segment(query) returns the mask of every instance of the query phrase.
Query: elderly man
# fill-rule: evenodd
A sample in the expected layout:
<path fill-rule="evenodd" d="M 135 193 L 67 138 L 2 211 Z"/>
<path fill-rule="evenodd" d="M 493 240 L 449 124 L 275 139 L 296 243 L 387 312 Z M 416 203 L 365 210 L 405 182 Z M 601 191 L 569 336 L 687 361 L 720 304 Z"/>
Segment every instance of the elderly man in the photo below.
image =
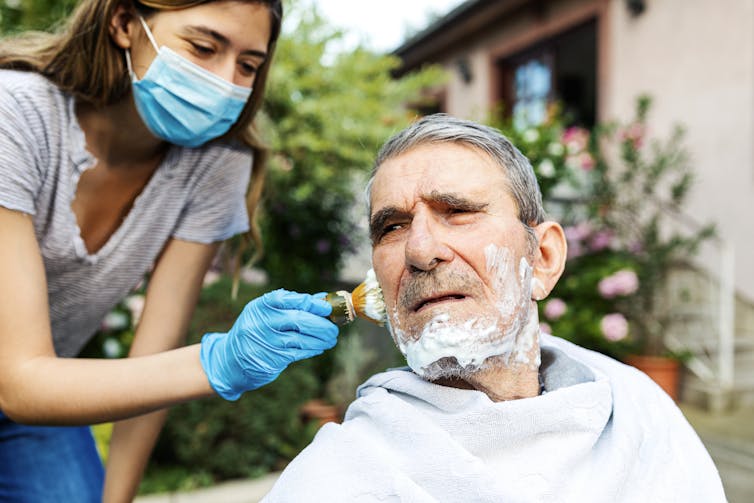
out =
<path fill-rule="evenodd" d="M 539 188 L 530 163 L 497 130 L 440 114 L 424 118 L 388 141 L 379 152 L 367 191 L 374 270 L 384 294 L 391 335 L 411 367 L 377 374 L 361 386 L 341 425 L 326 424 L 310 445 L 288 466 L 265 501 L 437 501 L 460 502 L 545 501 L 643 502 L 648 501 L 711 502 L 726 501 L 718 473 L 699 439 L 670 398 L 640 372 L 608 358 L 539 332 L 536 302 L 545 298 L 560 278 L 567 250 L 561 225 L 545 219 Z"/>

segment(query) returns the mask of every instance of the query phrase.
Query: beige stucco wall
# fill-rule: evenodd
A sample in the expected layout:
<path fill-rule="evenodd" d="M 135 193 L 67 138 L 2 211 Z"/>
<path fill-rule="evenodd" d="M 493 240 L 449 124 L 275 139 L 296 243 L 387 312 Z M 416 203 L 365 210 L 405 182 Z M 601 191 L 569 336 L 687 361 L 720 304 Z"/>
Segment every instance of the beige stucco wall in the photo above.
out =
<path fill-rule="evenodd" d="M 754 0 L 727 0 L 723 2 L 708 0 L 648 0 L 646 12 L 635 18 L 631 17 L 622 0 L 611 0 L 607 18 L 606 63 L 605 79 L 600 87 L 603 118 L 631 118 L 635 96 L 647 92 L 655 99 L 649 122 L 656 134 L 666 134 L 676 122 L 687 128 L 687 141 L 697 173 L 697 182 L 685 211 L 699 222 L 716 222 L 721 237 L 733 245 L 736 262 L 736 287 L 745 298 L 754 299 Z M 699 259 L 714 273 L 719 266 L 719 254 L 709 245 Z"/>
<path fill-rule="evenodd" d="M 467 83 L 462 80 L 458 71 L 456 63 L 459 55 L 455 54 L 443 65 L 449 76 L 448 80 L 445 106 L 448 113 L 461 117 L 474 120 L 484 120 L 488 112 L 490 91 L 490 71 L 488 54 L 483 46 L 478 45 L 463 56 L 468 59 L 473 78 L 471 82 Z"/>
<path fill-rule="evenodd" d="M 461 44 L 453 51 L 449 51 L 440 62 L 449 74 L 445 105 L 446 111 L 453 115 L 474 120 L 485 120 L 491 111 L 493 90 L 493 54 L 512 54 L 536 40 L 538 30 L 551 31 L 553 26 L 560 22 L 565 22 L 574 17 L 584 21 L 584 9 L 594 5 L 595 0 L 562 0 L 556 3 L 549 4 L 544 17 L 539 17 L 530 11 L 519 12 L 508 17 L 493 29 L 486 29 L 468 43 Z M 462 57 L 468 60 L 473 78 L 469 83 L 463 82 L 457 67 L 457 60 Z"/>

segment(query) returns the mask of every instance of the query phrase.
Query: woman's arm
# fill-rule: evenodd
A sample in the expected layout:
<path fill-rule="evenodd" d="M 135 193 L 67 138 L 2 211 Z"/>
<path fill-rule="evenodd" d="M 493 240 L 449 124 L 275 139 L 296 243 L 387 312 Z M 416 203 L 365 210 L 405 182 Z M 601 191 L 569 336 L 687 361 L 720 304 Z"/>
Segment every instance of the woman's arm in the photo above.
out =
<path fill-rule="evenodd" d="M 157 263 L 149 282 L 144 311 L 131 348 L 130 356 L 135 357 L 170 350 L 183 344 L 192 314 L 198 298 L 204 276 L 218 247 L 217 245 L 205 245 L 177 240 L 172 240 L 167 246 Z M 135 494 L 152 449 L 168 412 L 164 410 L 116 423 L 111 438 L 104 493 L 104 501 L 108 503 L 132 501 Z"/>
<path fill-rule="evenodd" d="M 35 235 L 31 215 L 0 208 L 0 330 L 0 407 L 7 416 L 19 422 L 57 424 L 89 424 L 131 417 L 191 399 L 214 395 L 200 362 L 200 345 L 195 345 L 158 354 L 118 360 L 97 360 L 57 358 L 53 348 L 48 310 L 47 289 L 43 263 Z M 161 315 L 158 304 L 150 314 L 144 313 L 145 317 L 155 318 Z M 178 307 L 167 306 L 163 315 L 171 316 Z"/>
<path fill-rule="evenodd" d="M 56 358 L 52 342 L 44 267 L 30 215 L 0 208 L 0 369 L 0 410 L 18 422 L 50 424 L 87 424 L 124 419 L 148 413 L 186 400 L 219 394 L 228 400 L 235 400 L 243 393 L 272 381 L 292 362 L 317 355 L 334 346 L 337 340 L 338 328 L 325 318 L 332 311 L 329 303 L 309 295 L 277 290 L 252 301 L 243 310 L 228 333 L 207 333 L 200 344 L 146 355 L 164 345 L 176 345 L 185 330 L 190 311 L 198 293 L 198 277 L 211 258 L 211 248 L 174 241 L 166 250 L 153 279 L 133 357 L 119 360 L 101 360 Z M 119 427 L 112 446 L 128 450 L 122 455 L 116 454 L 110 468 L 126 480 L 122 486 L 109 485 L 113 494 L 133 491 L 164 416 L 156 414 L 150 418 Z M 187 249 L 199 247 L 175 260 L 165 260 L 174 250 Z M 144 440 L 136 445 L 123 447 L 128 439 L 144 434 Z M 123 468 L 126 458 L 137 463 L 135 467 Z"/>

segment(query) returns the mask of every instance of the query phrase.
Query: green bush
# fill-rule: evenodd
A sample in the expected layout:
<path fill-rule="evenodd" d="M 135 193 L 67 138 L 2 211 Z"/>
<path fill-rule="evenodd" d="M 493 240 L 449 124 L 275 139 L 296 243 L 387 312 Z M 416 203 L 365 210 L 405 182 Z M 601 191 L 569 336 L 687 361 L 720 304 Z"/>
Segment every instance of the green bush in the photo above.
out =
<path fill-rule="evenodd" d="M 193 472 L 208 473 L 214 481 L 237 478 L 258 476 L 273 470 L 280 469 L 311 441 L 318 425 L 304 422 L 297 411 L 305 401 L 317 395 L 320 385 L 311 368 L 311 362 L 299 362 L 288 369 L 273 383 L 245 395 L 236 402 L 227 402 L 219 398 L 194 401 L 173 408 L 152 459 L 155 465 L 178 465 L 191 468 Z"/>

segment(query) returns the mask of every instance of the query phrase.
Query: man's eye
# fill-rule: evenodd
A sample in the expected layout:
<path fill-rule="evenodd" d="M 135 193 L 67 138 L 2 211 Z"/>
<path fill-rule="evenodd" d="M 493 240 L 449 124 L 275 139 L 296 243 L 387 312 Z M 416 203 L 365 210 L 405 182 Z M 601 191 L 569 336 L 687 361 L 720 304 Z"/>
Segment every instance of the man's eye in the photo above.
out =
<path fill-rule="evenodd" d="M 379 235 L 380 240 L 381 239 L 389 234 L 399 230 L 403 228 L 403 224 L 399 224 L 398 223 L 394 224 L 386 225 L 381 231 Z"/>
<path fill-rule="evenodd" d="M 476 211 L 471 209 L 465 208 L 452 208 L 447 211 L 448 216 L 457 216 L 472 215 L 476 213 Z"/>

